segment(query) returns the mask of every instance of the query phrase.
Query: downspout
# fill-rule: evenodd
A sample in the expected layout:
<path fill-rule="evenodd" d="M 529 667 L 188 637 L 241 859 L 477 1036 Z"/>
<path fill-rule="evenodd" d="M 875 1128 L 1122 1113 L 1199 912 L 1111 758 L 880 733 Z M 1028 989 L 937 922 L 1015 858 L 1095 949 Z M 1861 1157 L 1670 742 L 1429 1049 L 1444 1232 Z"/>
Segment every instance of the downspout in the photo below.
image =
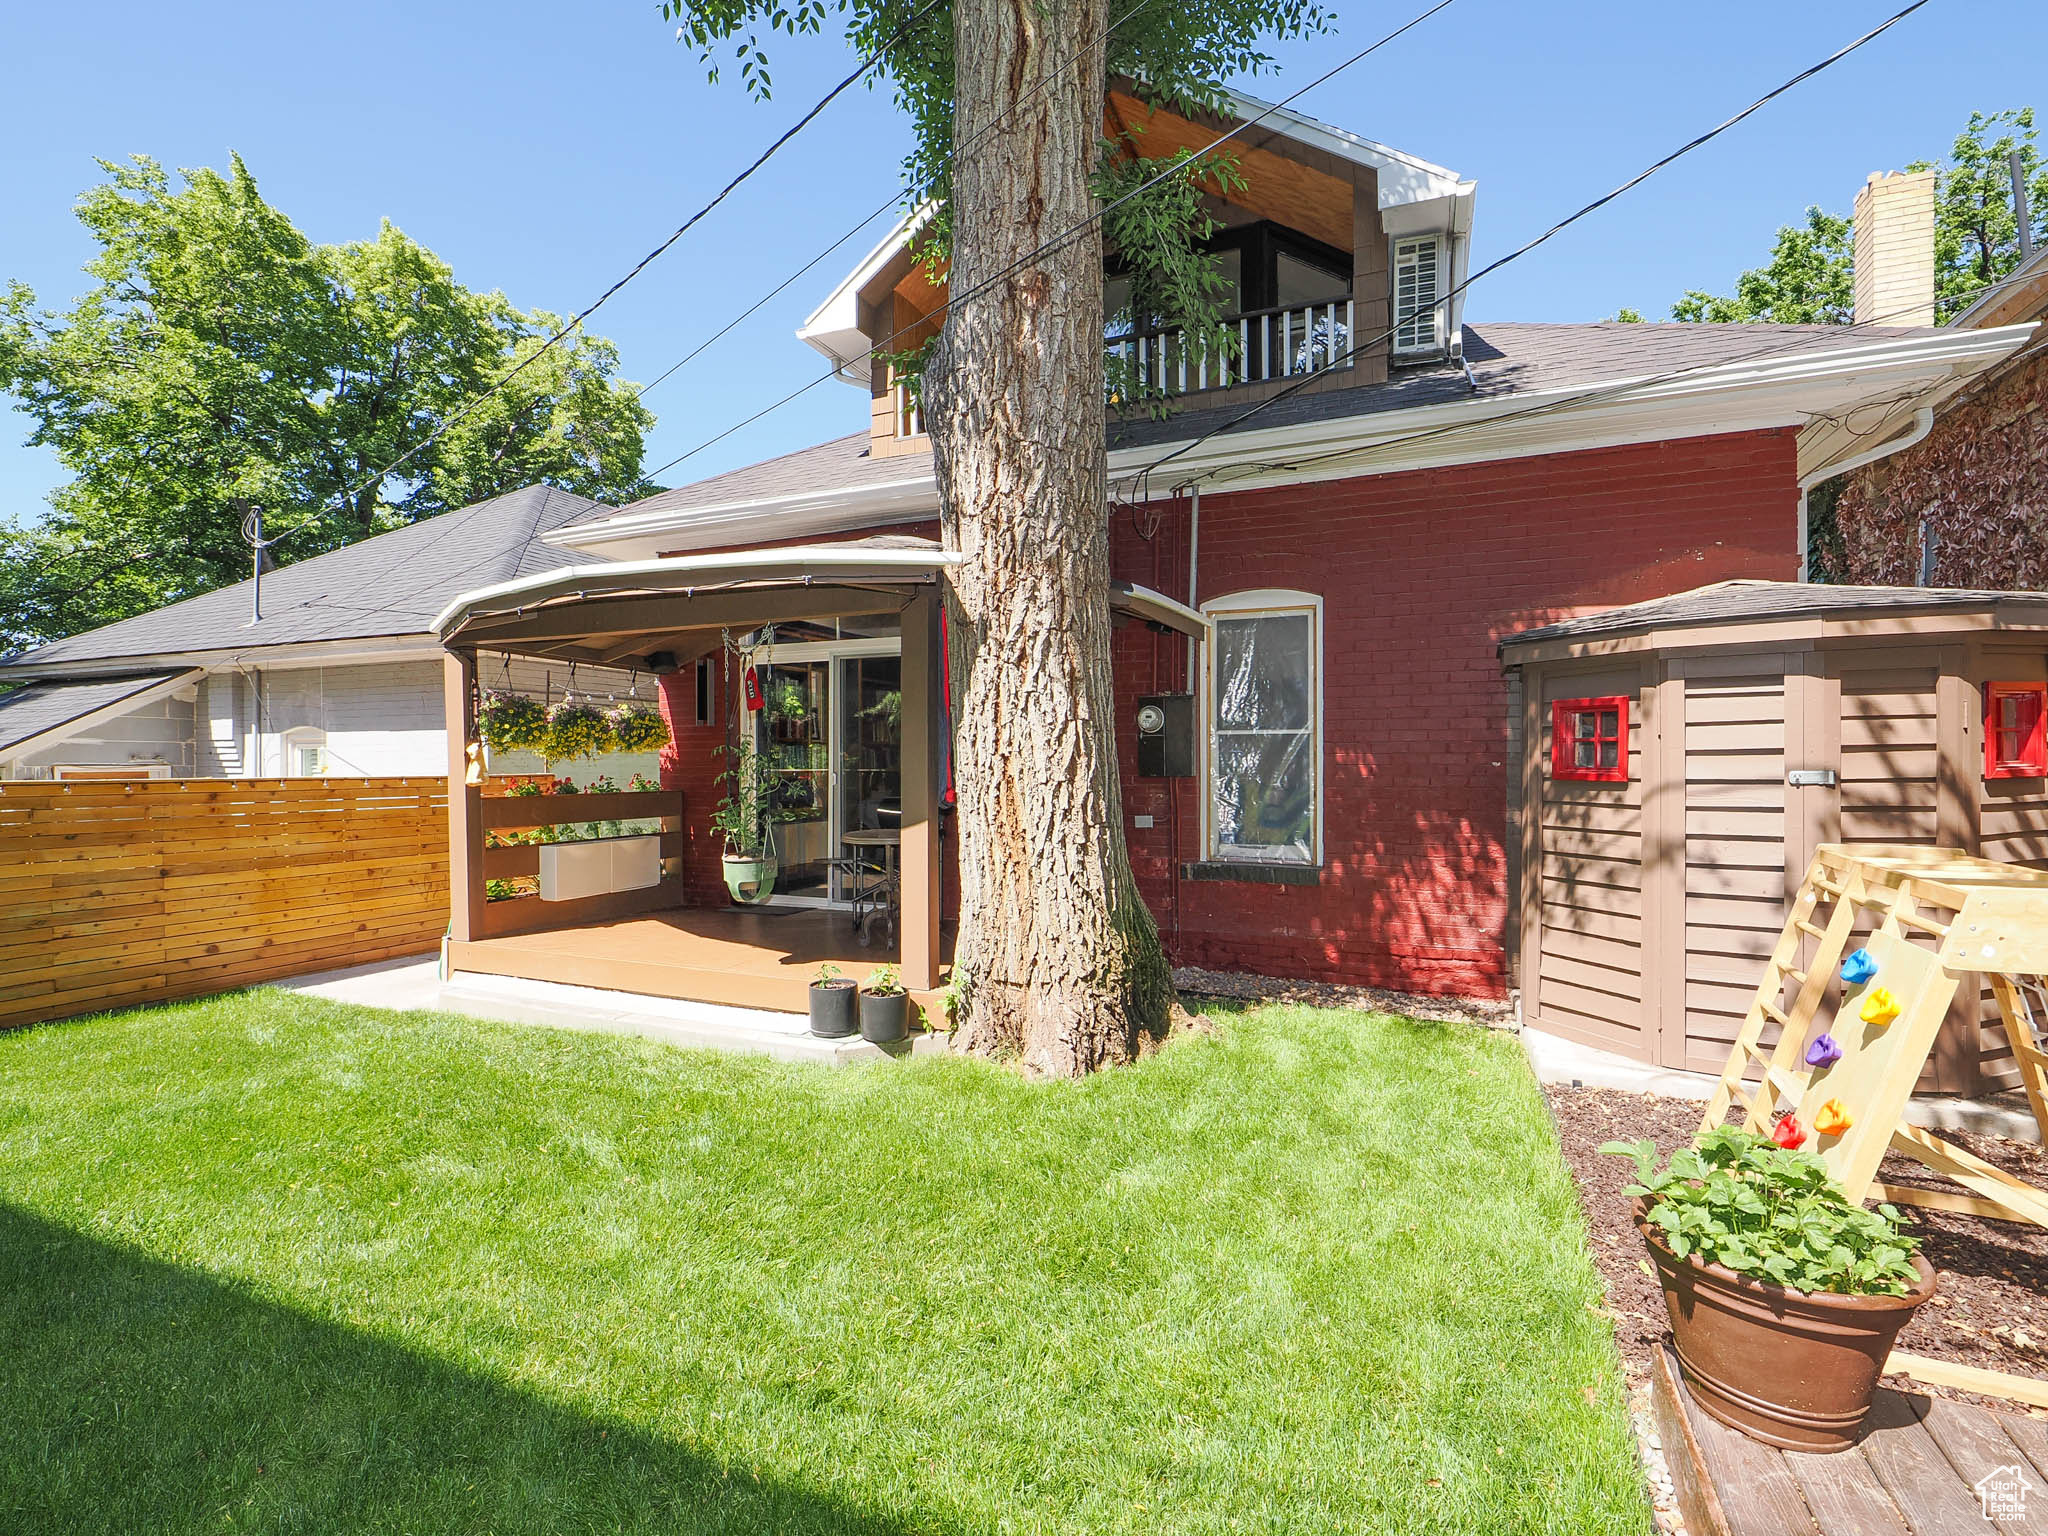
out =
<path fill-rule="evenodd" d="M 1808 494 L 1813 487 L 1822 482 L 1854 471 L 1916 445 L 1928 436 L 1934 423 L 1933 407 L 1923 406 L 1916 409 L 1911 427 L 1901 436 L 1800 477 L 1798 481 L 1799 495 L 1797 526 L 1799 561 L 1798 582 L 1805 583 L 1810 580 L 1809 557 L 1809 515 Z"/>

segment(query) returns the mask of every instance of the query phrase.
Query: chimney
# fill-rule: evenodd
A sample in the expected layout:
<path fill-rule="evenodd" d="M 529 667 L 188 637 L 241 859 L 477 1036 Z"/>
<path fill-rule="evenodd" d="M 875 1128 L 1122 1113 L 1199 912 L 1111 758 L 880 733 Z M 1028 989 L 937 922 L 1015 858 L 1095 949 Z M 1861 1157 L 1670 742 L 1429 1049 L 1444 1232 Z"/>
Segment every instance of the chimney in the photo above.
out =
<path fill-rule="evenodd" d="M 1856 196 L 1853 209 L 1854 321 L 1891 326 L 1934 326 L 1935 283 L 1934 237 L 1936 172 L 1872 173 Z"/>

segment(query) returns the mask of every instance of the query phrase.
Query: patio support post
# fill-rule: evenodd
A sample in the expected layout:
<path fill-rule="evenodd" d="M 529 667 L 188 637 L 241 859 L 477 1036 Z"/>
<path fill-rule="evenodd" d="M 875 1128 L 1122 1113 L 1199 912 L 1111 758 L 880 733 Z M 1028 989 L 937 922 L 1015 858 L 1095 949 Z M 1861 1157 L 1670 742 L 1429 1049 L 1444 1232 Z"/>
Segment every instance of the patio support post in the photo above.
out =
<path fill-rule="evenodd" d="M 934 991 L 940 982 L 941 849 L 939 831 L 939 743 L 941 692 L 939 595 L 937 587 L 921 587 L 901 614 L 901 808 L 901 938 L 899 959 L 903 984 L 912 991 Z"/>
<path fill-rule="evenodd" d="M 485 901 L 481 788 L 468 782 L 468 746 L 477 740 L 474 693 L 476 653 L 450 650 L 444 657 L 444 714 L 448 756 L 448 799 L 450 907 L 450 939 L 464 943 L 480 937 Z"/>

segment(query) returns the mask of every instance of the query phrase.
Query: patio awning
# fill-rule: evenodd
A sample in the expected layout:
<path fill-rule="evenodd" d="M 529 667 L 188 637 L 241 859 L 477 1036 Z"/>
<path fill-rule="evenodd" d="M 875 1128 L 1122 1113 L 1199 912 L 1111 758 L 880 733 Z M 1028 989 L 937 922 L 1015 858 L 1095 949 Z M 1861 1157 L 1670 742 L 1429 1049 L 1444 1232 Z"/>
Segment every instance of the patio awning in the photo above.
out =
<path fill-rule="evenodd" d="M 677 660 L 714 647 L 719 630 L 868 614 L 900 608 L 919 588 L 934 585 L 962 556 L 923 539 L 887 536 L 860 541 L 601 563 L 554 570 L 462 594 L 437 615 L 432 627 L 446 645 L 609 664 L 654 651 L 669 651 Z M 1203 615 L 1153 590 L 1127 583 L 1112 584 L 1111 610 L 1204 640 L 1210 627 Z"/>

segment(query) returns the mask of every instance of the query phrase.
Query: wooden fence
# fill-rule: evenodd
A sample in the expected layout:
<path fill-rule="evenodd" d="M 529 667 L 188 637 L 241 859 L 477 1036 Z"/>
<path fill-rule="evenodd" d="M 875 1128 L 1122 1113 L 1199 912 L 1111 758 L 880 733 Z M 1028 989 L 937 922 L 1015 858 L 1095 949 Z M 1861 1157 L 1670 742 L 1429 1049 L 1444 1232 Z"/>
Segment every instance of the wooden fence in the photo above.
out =
<path fill-rule="evenodd" d="M 109 1008 L 197 996 L 300 973 L 431 951 L 445 932 L 449 909 L 446 781 L 438 778 L 366 780 L 179 780 L 0 784 L 0 1029 Z"/>

